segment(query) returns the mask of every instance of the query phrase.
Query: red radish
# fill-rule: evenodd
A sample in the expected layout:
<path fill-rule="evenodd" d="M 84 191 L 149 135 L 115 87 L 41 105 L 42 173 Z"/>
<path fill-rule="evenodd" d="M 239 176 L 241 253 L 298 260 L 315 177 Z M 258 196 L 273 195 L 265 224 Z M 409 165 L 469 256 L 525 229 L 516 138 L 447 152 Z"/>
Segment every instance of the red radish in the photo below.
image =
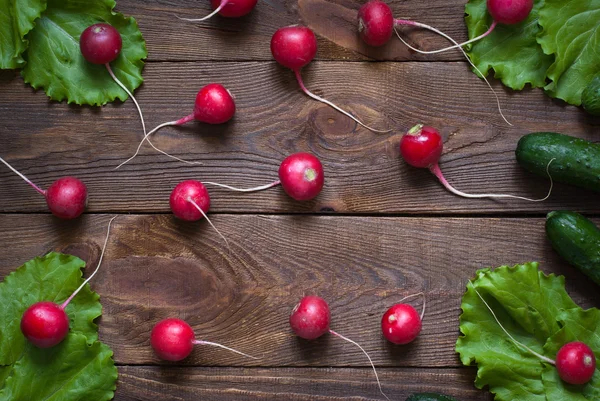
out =
<path fill-rule="evenodd" d="M 137 101 L 133 95 L 128 89 L 116 76 L 111 68 L 110 63 L 118 57 L 122 49 L 122 39 L 118 30 L 111 25 L 106 23 L 97 23 L 86 28 L 82 33 L 80 37 L 80 50 L 84 58 L 89 62 L 95 64 L 104 64 L 111 77 L 128 95 L 134 103 L 138 111 L 142 125 L 144 134 L 146 134 L 145 122 L 143 116 L 142 111 Z"/>
<path fill-rule="evenodd" d="M 257 0 L 211 0 L 211 5 L 214 11 L 202 18 L 197 19 L 183 18 L 178 17 L 179 19 L 192 22 L 198 22 L 207 20 L 217 14 L 229 18 L 236 18 L 244 16 L 248 14 L 253 10 L 257 3 Z"/>
<path fill-rule="evenodd" d="M 392 130 L 387 130 L 383 131 L 374 129 L 366 125 L 352 115 L 331 102 L 316 95 L 311 92 L 305 87 L 299 70 L 310 63 L 315 57 L 317 50 L 317 41 L 314 32 L 308 27 L 297 25 L 293 25 L 278 29 L 271 38 L 271 52 L 276 61 L 283 66 L 291 69 L 294 73 L 302 91 L 311 98 L 326 104 L 352 119 L 357 123 L 366 128 L 372 131 L 386 133 Z"/>
<path fill-rule="evenodd" d="M 203 182 L 206 184 L 218 186 L 239 192 L 254 192 L 264 190 L 281 184 L 285 192 L 294 199 L 300 201 L 304 201 L 311 200 L 318 196 L 322 189 L 324 184 L 324 174 L 322 165 L 317 157 L 311 154 L 302 152 L 293 154 L 284 159 L 279 168 L 279 180 L 265 185 L 253 188 L 242 189 L 214 182 Z"/>
<path fill-rule="evenodd" d="M 425 300 L 424 298 L 423 309 L 420 316 L 412 305 L 401 303 L 408 298 L 420 295 L 424 296 L 423 292 L 405 297 L 396 304 L 389 308 L 382 318 L 381 324 L 382 332 L 386 339 L 395 344 L 407 344 L 411 342 L 417 337 L 421 330 L 422 326 L 422 321 L 425 311 Z"/>
<path fill-rule="evenodd" d="M 69 329 L 69 319 L 65 311 L 66 308 L 70 302 L 79 292 L 94 276 L 98 271 L 101 264 L 107 246 L 111 224 L 116 217 L 113 217 L 109 222 L 105 242 L 95 271 L 73 293 L 66 301 L 59 305 L 53 302 L 46 301 L 38 302 L 30 306 L 23 314 L 20 325 L 21 330 L 25 337 L 35 346 L 41 348 L 49 348 L 61 343 L 68 333 Z"/>
<path fill-rule="evenodd" d="M 185 359 L 191 352 L 194 345 L 210 345 L 219 347 L 250 358 L 257 359 L 257 358 L 220 344 L 201 340 L 196 340 L 192 328 L 184 320 L 173 318 L 168 318 L 157 323 L 152 330 L 150 339 L 151 345 L 158 357 L 163 360 L 172 361 L 179 361 Z"/>
<path fill-rule="evenodd" d="M 163 123 L 147 133 L 140 143 L 134 155 L 115 168 L 117 169 L 130 161 L 137 156 L 145 140 L 147 140 L 154 149 L 174 159 L 190 164 L 203 164 L 196 162 L 190 162 L 171 155 L 159 149 L 150 141 L 149 136 L 165 126 L 177 126 L 185 124 L 193 120 L 209 124 L 221 124 L 227 122 L 232 119 L 235 113 L 236 109 L 234 98 L 230 91 L 220 84 L 212 83 L 200 89 L 196 97 L 193 113 L 186 116 L 178 120 Z"/>
<path fill-rule="evenodd" d="M 578 385 L 584 384 L 591 380 L 596 368 L 596 361 L 594 353 L 589 346 L 581 342 L 570 342 L 561 347 L 556 356 L 556 367 L 560 377 L 564 381 L 571 384 Z"/>
<path fill-rule="evenodd" d="M 87 204 L 87 188 L 83 182 L 76 178 L 72 177 L 64 177 L 55 181 L 46 191 L 42 189 L 33 183 L 25 176 L 18 171 L 2 158 L 0 156 L 0 162 L 4 163 L 6 166 L 20 177 L 39 193 L 45 197 L 49 210 L 56 216 L 62 219 L 74 219 L 82 214 Z"/>
<path fill-rule="evenodd" d="M 199 220 L 206 215 L 210 207 L 210 197 L 204 185 L 200 182 L 192 180 L 188 180 L 180 183 L 174 188 L 170 196 L 170 207 L 174 215 L 179 218 L 186 221 L 195 221 Z"/>
<path fill-rule="evenodd" d="M 393 34 L 394 22 L 393 14 L 389 6 L 384 2 L 380 0 L 373 0 L 366 3 L 359 9 L 358 16 L 358 28 L 360 35 L 364 42 L 371 46 L 381 46 L 387 43 Z"/>
<path fill-rule="evenodd" d="M 469 283 L 477 295 L 488 309 L 499 326 L 510 339 L 513 343 L 529 352 L 544 362 L 555 365 L 560 378 L 564 381 L 570 384 L 581 385 L 590 381 L 595 372 L 596 366 L 595 354 L 587 344 L 577 341 L 564 344 L 557 353 L 555 360 L 542 355 L 516 340 L 504 327 L 500 322 L 496 315 L 487 302 L 475 288 L 470 280 Z"/>
<path fill-rule="evenodd" d="M 469 194 L 457 190 L 448 183 L 442 173 L 438 163 L 443 149 L 443 142 L 440 134 L 435 128 L 418 124 L 411 128 L 402 138 L 400 142 L 400 153 L 404 160 L 413 167 L 422 168 L 428 168 L 439 180 L 445 188 L 456 195 L 468 198 L 511 198 L 525 200 L 535 202 L 540 202 L 548 199 L 552 191 L 553 185 L 553 181 L 548 171 L 550 165 L 554 159 L 549 162 L 547 168 L 548 175 L 551 183 L 548 194 L 544 198 L 538 199 L 532 199 L 518 196 L 501 194 Z"/>
<path fill-rule="evenodd" d="M 330 310 L 326 301 L 318 296 L 305 296 L 300 301 L 293 309 L 289 319 L 289 321 L 292 331 L 299 337 L 308 340 L 313 340 L 328 332 L 333 335 L 353 344 L 357 346 L 367 357 L 373 369 L 380 392 L 389 401 L 389 398 L 384 393 L 376 370 L 371 358 L 364 348 L 354 341 L 330 329 Z"/>

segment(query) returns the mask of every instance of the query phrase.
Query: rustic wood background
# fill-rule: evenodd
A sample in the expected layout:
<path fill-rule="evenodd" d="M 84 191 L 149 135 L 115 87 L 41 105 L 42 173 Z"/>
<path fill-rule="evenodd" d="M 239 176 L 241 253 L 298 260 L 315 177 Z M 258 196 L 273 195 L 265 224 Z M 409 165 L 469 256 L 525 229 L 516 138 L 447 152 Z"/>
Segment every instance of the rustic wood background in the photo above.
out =
<path fill-rule="evenodd" d="M 539 89 L 513 93 L 494 81 L 505 113 L 515 127 L 507 126 L 499 116 L 493 96 L 470 70 L 458 51 L 425 57 L 411 53 L 397 39 L 381 49 L 368 49 L 356 35 L 355 15 L 363 0 L 261 0 L 251 15 L 234 21 L 218 17 L 201 24 L 184 23 L 173 16 L 199 17 L 209 12 L 208 1 L 158 0 L 120 0 L 117 10 L 136 18 L 147 41 L 149 56 L 144 72 L 145 82 L 136 92 L 150 128 L 190 113 L 196 91 L 208 82 L 221 82 L 235 94 L 239 112 L 231 123 L 216 127 L 193 123 L 183 127 L 162 129 L 153 142 L 168 152 L 204 163 L 198 166 L 183 165 L 145 148 L 139 157 L 118 171 L 113 168 L 132 154 L 143 134 L 132 101 L 99 108 L 72 106 L 49 101 L 43 92 L 26 87 L 16 71 L 0 71 L 0 153 L 33 181 L 44 187 L 63 175 L 76 175 L 88 185 L 90 200 L 86 215 L 74 222 L 60 221 L 48 214 L 44 200 L 6 168 L 0 168 L 0 278 L 31 258 L 55 250 L 79 255 L 91 265 L 97 261 L 109 217 L 118 214 L 102 269 L 91 285 L 101 296 L 104 312 L 100 322 L 100 338 L 113 348 L 120 375 L 115 400 L 382 400 L 365 356 L 355 347 L 328 335 L 314 342 L 299 341 L 289 330 L 287 316 L 301 295 L 315 293 L 330 301 L 333 329 L 363 344 L 378 367 L 384 390 L 392 400 L 403 400 L 414 391 L 440 391 L 465 400 L 492 400 L 490 394 L 473 387 L 475 369 L 462 367 L 454 351 L 462 296 L 467 280 L 481 267 L 537 260 L 544 271 L 567 275 L 567 291 L 584 307 L 600 306 L 596 289 L 583 275 L 560 260 L 544 238 L 544 216 L 550 210 L 569 209 L 587 213 L 600 223 L 600 206 L 594 194 L 559 184 L 546 203 L 461 199 L 445 191 L 430 173 L 408 167 L 398 156 L 398 143 L 403 132 L 419 121 L 439 127 L 445 139 L 445 151 L 440 164 L 450 182 L 463 191 L 512 193 L 534 197 L 544 196 L 549 182 L 523 171 L 515 162 L 514 149 L 520 136 L 531 131 L 557 131 L 589 139 L 598 138 L 600 122 L 579 109 L 545 97 Z M 296 151 L 311 151 L 324 162 L 326 186 L 316 201 L 293 202 L 278 188 L 255 194 L 238 194 L 211 188 L 213 222 L 230 241 L 231 252 L 205 221 L 188 224 L 174 220 L 167 207 L 170 190 L 180 181 L 190 178 L 242 186 L 260 185 L 274 180 L 282 158 Z M 310 100 L 300 92 L 291 72 L 278 66 L 271 58 L 268 41 L 277 28 L 294 23 L 308 24 L 319 36 L 318 59 L 303 71 L 307 86 L 377 126 L 394 128 L 391 134 L 377 134 L 364 130 L 326 106 Z M 207 347 L 197 347 L 189 358 L 177 364 L 161 363 L 150 350 L 149 335 L 153 324 L 165 317 L 181 317 L 190 323 L 199 337 L 261 356 L 259 362 Z M 391 346 L 380 336 L 380 318 L 385 309 L 405 295 L 425 291 L 429 305 L 421 336 L 409 346 Z M 395 15 L 434 25 L 460 40 L 467 38 L 463 20 L 464 0 L 434 1 L 390 0 Z M 405 29 L 408 38 L 424 49 L 445 46 L 445 41 L 423 32 Z"/>

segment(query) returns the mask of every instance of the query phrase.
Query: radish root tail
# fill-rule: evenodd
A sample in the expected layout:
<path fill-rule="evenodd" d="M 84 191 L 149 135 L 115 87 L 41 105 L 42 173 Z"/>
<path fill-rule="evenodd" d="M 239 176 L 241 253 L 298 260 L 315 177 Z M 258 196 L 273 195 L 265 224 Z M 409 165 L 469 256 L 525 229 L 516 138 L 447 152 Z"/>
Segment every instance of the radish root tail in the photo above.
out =
<path fill-rule="evenodd" d="M 194 340 L 193 343 L 199 345 L 206 345 L 213 346 L 228 350 L 228 351 L 256 360 L 261 359 L 234 349 L 220 344 L 208 341 L 200 340 Z"/>
<path fill-rule="evenodd" d="M 15 173 L 33 188 L 39 193 L 44 196 L 46 196 L 47 192 L 36 185 L 32 182 L 24 175 L 17 170 L 7 162 L 1 157 L 0 156 L 0 161 L 6 165 L 9 169 Z"/>
<path fill-rule="evenodd" d="M 229 1 L 230 0 L 222 0 L 218 7 L 216 9 L 206 16 L 198 19 L 182 18 L 176 15 L 175 15 L 178 19 L 190 22 L 199 22 L 204 21 L 209 19 L 215 15 L 219 12 L 226 6 Z"/>

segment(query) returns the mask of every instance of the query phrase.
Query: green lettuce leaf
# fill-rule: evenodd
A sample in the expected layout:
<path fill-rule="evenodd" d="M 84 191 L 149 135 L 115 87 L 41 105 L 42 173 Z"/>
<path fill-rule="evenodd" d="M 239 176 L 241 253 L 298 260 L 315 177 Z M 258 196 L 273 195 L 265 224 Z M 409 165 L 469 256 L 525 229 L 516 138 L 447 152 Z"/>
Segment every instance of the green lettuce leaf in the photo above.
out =
<path fill-rule="evenodd" d="M 543 29 L 537 39 L 546 54 L 555 55 L 555 62 L 548 68 L 547 75 L 551 81 L 545 88 L 549 95 L 563 100 L 574 105 L 580 105 L 582 91 L 600 70 L 600 0 L 545 0 L 544 6 L 539 13 L 539 23 Z"/>
<path fill-rule="evenodd" d="M 117 99 L 125 101 L 128 95 L 113 81 L 104 65 L 95 65 L 86 61 L 81 54 L 79 46 L 79 37 L 86 28 L 94 23 L 105 22 L 114 26 L 121 34 L 123 42 L 123 48 L 117 59 L 111 63 L 111 67 L 119 80 L 132 91 L 142 83 L 143 60 L 147 55 L 145 43 L 135 20 L 112 11 L 115 5 L 115 0 L 48 0 L 48 7 L 28 36 L 30 44 L 25 54 L 26 64 L 22 72 L 25 81 L 37 89 L 43 88 L 51 99 L 61 101 L 66 99 L 68 103 L 95 105 L 102 105 Z"/>
<path fill-rule="evenodd" d="M 83 282 L 82 269 L 86 264 L 77 257 L 53 252 L 31 260 L 7 276 L 0 286 L 0 400 L 24 400 L 70 401 L 81 400 L 103 401 L 112 399 L 117 377 L 117 371 L 112 358 L 112 351 L 98 340 L 97 326 L 93 322 L 101 313 L 100 297 L 86 285 L 69 304 L 66 309 L 70 322 L 70 333 L 60 345 L 47 349 L 39 349 L 27 342 L 20 329 L 20 322 L 23 312 L 35 302 L 43 301 L 64 302 Z"/>
<path fill-rule="evenodd" d="M 42 13 L 46 8 L 46 0 L 0 0 L 0 69 L 13 69 L 22 67 L 25 63 L 21 55 L 27 49 L 28 41 L 24 38 L 27 34 L 34 26 L 34 22 Z"/>
<path fill-rule="evenodd" d="M 584 341 L 597 330 L 598 319 L 581 319 L 581 310 L 566 293 L 564 286 L 564 277 L 552 275 L 547 276 L 538 270 L 537 262 L 510 267 L 504 266 L 494 269 L 481 269 L 472 285 L 468 286 L 461 305 L 463 312 L 460 318 L 460 329 L 462 334 L 457 341 L 456 349 L 463 364 L 470 365 L 475 362 L 478 368 L 475 384 L 479 389 L 487 385 L 497 401 L 514 401 L 576 400 L 583 395 L 582 400 L 591 400 L 596 398 L 586 396 L 579 387 L 565 386 L 555 374 L 555 368 L 513 343 L 503 331 L 475 292 L 474 288 L 483 296 L 507 331 L 518 341 L 539 353 L 553 359 L 566 337 L 559 337 L 558 332 L 572 333 L 572 338 Z M 596 379 L 586 385 L 585 392 L 594 393 L 600 388 Z M 598 314 L 598 310 L 593 309 L 591 313 Z"/>
<path fill-rule="evenodd" d="M 488 74 L 490 70 L 494 70 L 494 76 L 499 79 L 507 86 L 516 90 L 522 90 L 527 83 L 534 87 L 542 87 L 546 85 L 546 72 L 554 60 L 553 56 L 545 54 L 536 40 L 536 36 L 541 30 L 538 24 L 538 13 L 545 2 L 537 0 L 527 20 L 519 24 L 513 25 L 505 25 L 499 24 L 492 33 L 482 40 L 469 45 L 467 52 L 471 60 L 484 75 Z M 465 18 L 470 40 L 486 32 L 492 23 L 492 17 L 487 13 L 486 0 L 470 0 L 465 7 Z"/>
<path fill-rule="evenodd" d="M 113 354 L 109 347 L 100 342 L 94 342 L 91 346 L 85 336 L 71 332 L 64 341 L 54 347 L 47 349 L 40 349 L 28 344 L 25 355 L 14 364 L 0 393 L 0 399 L 15 401 L 30 401 L 34 400 L 57 401 L 85 400 L 106 401 L 113 399 L 117 376 L 117 371 L 112 358 Z"/>
<path fill-rule="evenodd" d="M 26 263 L 15 271 L 8 275 L 0 285 L 0 365 L 11 365 L 24 353 L 27 341 L 20 331 L 20 320 L 25 310 L 34 303 L 41 301 L 64 302 L 82 283 L 82 269 L 86 263 L 76 257 L 52 252 L 45 256 L 36 258 Z M 99 296 L 91 291 L 87 284 L 65 309 L 70 321 L 71 332 L 76 332 L 85 335 L 90 343 L 97 340 L 97 327 L 93 321 L 101 315 L 101 306 L 99 302 Z"/>

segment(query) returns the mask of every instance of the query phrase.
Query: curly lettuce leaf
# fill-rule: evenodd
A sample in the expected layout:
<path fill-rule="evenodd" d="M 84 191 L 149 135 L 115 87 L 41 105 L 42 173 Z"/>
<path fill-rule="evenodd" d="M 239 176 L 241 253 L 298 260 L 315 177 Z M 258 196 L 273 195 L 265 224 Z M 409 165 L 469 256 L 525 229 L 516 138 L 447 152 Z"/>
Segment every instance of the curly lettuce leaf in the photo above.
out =
<path fill-rule="evenodd" d="M 128 94 L 113 81 L 104 65 L 95 65 L 86 61 L 81 54 L 79 46 L 80 35 L 87 27 L 95 23 L 104 22 L 111 24 L 121 33 L 123 44 L 121 52 L 117 59 L 111 63 L 111 67 L 119 80 L 131 91 L 138 87 L 144 81 L 141 74 L 147 53 L 145 42 L 135 20 L 112 11 L 116 3 L 112 0 L 48 0 L 48 8 L 28 36 L 30 44 L 24 56 L 27 62 L 22 72 L 25 81 L 37 89 L 43 88 L 51 99 L 59 101 L 65 100 L 69 103 L 96 105 L 102 105 L 117 99 L 125 101 Z"/>
<path fill-rule="evenodd" d="M 475 362 L 478 368 L 475 384 L 479 389 L 487 385 L 497 401 L 530 401 L 567 400 L 590 400 L 595 399 L 570 386 L 565 386 L 555 374 L 555 368 L 513 343 L 502 330 L 490 312 L 476 293 L 475 288 L 488 303 L 504 327 L 518 341 L 535 351 L 552 359 L 565 338 L 557 336 L 560 332 L 571 333 L 573 339 L 588 340 L 583 332 L 592 333 L 597 330 L 598 319 L 581 319 L 581 310 L 566 293 L 564 286 L 564 277 L 552 275 L 547 276 L 538 270 L 537 262 L 510 267 L 505 265 L 494 270 L 484 269 L 477 272 L 477 276 L 464 295 L 461 306 L 463 312 L 460 318 L 460 329 L 462 334 L 457 341 L 456 349 L 463 364 L 470 365 Z M 586 392 L 596 393 L 600 384 L 595 380 L 586 385 Z M 598 310 L 593 310 L 593 314 L 598 314 Z"/>
<path fill-rule="evenodd" d="M 522 90 L 528 83 L 533 87 L 542 87 L 546 85 L 546 72 L 555 58 L 551 55 L 544 54 L 535 37 L 541 30 L 538 24 L 538 14 L 543 6 L 544 1 L 536 1 L 534 7 L 527 20 L 519 24 L 513 25 L 505 25 L 499 24 L 489 36 L 469 46 L 467 52 L 471 60 L 484 75 L 488 74 L 491 69 L 495 72 L 494 76 L 499 79 L 507 86 L 515 90 Z M 487 11 L 486 0 L 470 0 L 465 7 L 465 19 L 470 40 L 486 32 L 492 23 L 492 19 Z"/>
<path fill-rule="evenodd" d="M 29 401 L 34 400 L 57 401 L 85 400 L 106 401 L 113 399 L 117 377 L 117 371 L 112 358 L 113 354 L 109 347 L 98 341 L 90 345 L 87 338 L 83 335 L 71 332 L 64 341 L 54 347 L 47 349 L 40 349 L 28 344 L 26 352 L 13 366 L 0 393 L 0 399 L 15 401 Z"/>
<path fill-rule="evenodd" d="M 47 5 L 46 0 L 0 0 L 0 69 L 13 69 L 20 68 L 26 63 L 21 54 L 27 49 L 28 43 L 25 37 L 35 25 L 34 21 L 41 16 Z"/>
<path fill-rule="evenodd" d="M 41 301 L 64 302 L 82 283 L 82 269 L 86 263 L 74 256 L 51 252 L 45 256 L 36 258 L 26 263 L 15 271 L 8 275 L 0 285 L 0 365 L 9 365 L 14 363 L 23 353 L 27 345 L 27 341 L 20 331 L 20 320 L 25 310 L 34 303 Z M 90 343 L 98 340 L 97 327 L 94 320 L 101 315 L 101 307 L 98 295 L 90 290 L 90 285 L 86 285 L 65 309 L 70 321 L 71 332 L 84 334 Z"/>
<path fill-rule="evenodd" d="M 545 88 L 549 95 L 563 100 L 570 104 L 581 105 L 581 95 L 584 89 L 600 71 L 600 0 L 545 0 L 544 6 L 539 13 L 539 23 L 543 29 L 537 39 L 546 54 L 555 55 L 555 61 L 550 66 L 547 72 L 547 76 L 551 81 Z"/>

